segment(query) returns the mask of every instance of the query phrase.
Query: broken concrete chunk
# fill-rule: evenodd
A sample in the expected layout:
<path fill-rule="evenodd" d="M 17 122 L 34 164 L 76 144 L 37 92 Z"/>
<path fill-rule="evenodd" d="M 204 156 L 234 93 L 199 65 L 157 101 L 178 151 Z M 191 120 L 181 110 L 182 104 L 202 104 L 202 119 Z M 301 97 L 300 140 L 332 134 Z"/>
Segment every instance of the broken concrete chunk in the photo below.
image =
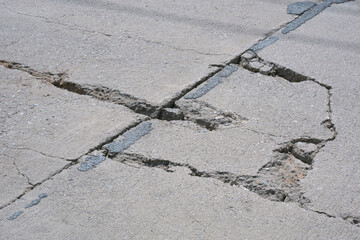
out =
<path fill-rule="evenodd" d="M 196 123 L 203 127 L 207 128 L 209 130 L 214 130 L 221 126 L 221 125 L 228 126 L 231 124 L 236 124 L 240 121 L 245 119 L 241 117 L 229 112 L 224 112 L 218 109 L 217 109 L 206 103 L 201 101 L 181 99 L 175 103 L 177 107 L 179 107 L 184 114 L 186 119 Z"/>
<path fill-rule="evenodd" d="M 115 141 L 104 146 L 108 151 L 110 156 L 114 155 L 121 152 L 129 147 L 133 144 L 143 136 L 147 134 L 153 129 L 152 126 L 151 122 L 144 122 L 125 132 L 118 141 Z"/>
<path fill-rule="evenodd" d="M 289 4 L 287 8 L 287 13 L 290 14 L 299 15 L 306 11 L 312 7 L 316 5 L 316 4 L 310 1 L 306 1 L 302 2 L 297 2 Z"/>
<path fill-rule="evenodd" d="M 241 55 L 241 59 L 251 60 L 252 58 L 256 57 L 256 54 L 251 50 L 249 50 L 247 51 Z"/>
<path fill-rule="evenodd" d="M 161 115 L 161 119 L 169 121 L 174 120 L 182 120 L 184 118 L 184 114 L 183 113 L 180 109 L 174 108 L 164 108 L 162 111 Z"/>
<path fill-rule="evenodd" d="M 264 61 L 261 59 L 255 56 L 249 58 L 247 54 L 246 54 L 244 58 L 242 55 L 240 62 L 240 63 L 244 68 L 249 70 L 253 72 L 258 72 L 265 75 L 269 75 L 273 76 L 276 75 L 276 70 L 274 64 Z"/>
<path fill-rule="evenodd" d="M 318 148 L 318 146 L 317 145 L 312 143 L 298 142 L 299 143 L 295 143 L 292 149 L 292 153 L 295 157 L 308 164 L 312 164 L 313 158 Z"/>

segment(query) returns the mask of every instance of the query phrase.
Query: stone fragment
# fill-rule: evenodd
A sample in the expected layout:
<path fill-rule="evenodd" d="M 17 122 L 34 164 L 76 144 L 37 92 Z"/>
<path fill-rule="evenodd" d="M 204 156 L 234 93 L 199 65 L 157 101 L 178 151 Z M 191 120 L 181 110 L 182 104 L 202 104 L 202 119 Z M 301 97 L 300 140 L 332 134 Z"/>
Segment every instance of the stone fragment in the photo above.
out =
<path fill-rule="evenodd" d="M 161 119 L 169 121 L 174 120 L 182 120 L 184 118 L 184 114 L 183 113 L 180 109 L 174 108 L 164 108 L 162 111 L 161 115 Z"/>
<path fill-rule="evenodd" d="M 318 146 L 317 145 L 312 143 L 298 142 L 299 143 L 295 143 L 292 149 L 292 153 L 295 157 L 308 164 L 312 164 L 313 158 L 314 157 L 317 150 L 318 150 Z"/>

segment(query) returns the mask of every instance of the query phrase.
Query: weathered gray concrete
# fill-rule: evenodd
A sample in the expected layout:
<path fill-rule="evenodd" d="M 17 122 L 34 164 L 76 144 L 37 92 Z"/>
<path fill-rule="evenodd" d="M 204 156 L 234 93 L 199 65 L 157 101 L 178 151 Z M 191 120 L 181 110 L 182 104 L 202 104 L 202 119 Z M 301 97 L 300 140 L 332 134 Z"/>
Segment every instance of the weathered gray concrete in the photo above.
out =
<path fill-rule="evenodd" d="M 22 233 L 26 234 L 26 239 L 46 239 L 50 238 L 65 239 L 207 239 L 275 239 L 356 239 L 360 233 L 360 229 L 343 221 L 301 209 L 291 204 L 273 202 L 260 198 L 256 195 L 239 187 L 233 187 L 215 180 L 189 176 L 185 168 L 176 168 L 172 174 L 159 169 L 149 168 L 135 168 L 110 160 L 106 160 L 96 168 L 86 172 L 80 172 L 74 167 L 64 171 L 0 212 L 2 223 L 0 227 L 0 235 L 2 239 L 23 239 Z M 42 199 L 38 205 L 25 209 L 24 206 L 36 199 L 41 193 L 45 193 L 49 196 Z M 17 219 L 10 221 L 6 220 L 13 212 L 24 211 Z"/>
<path fill-rule="evenodd" d="M 1 89 L 0 94 L 1 109 L 0 113 L 1 131 L 0 140 L 1 158 L 1 183 L 3 191 L 1 191 L 1 207 L 22 194 L 24 190 L 43 181 L 59 171 L 69 164 L 69 160 L 75 160 L 85 154 L 91 149 L 119 134 L 126 128 L 137 122 L 146 118 L 136 114 L 122 106 L 101 102 L 86 96 L 79 95 L 58 89 L 51 85 L 36 79 L 27 73 L 10 69 L 0 66 Z"/>
<path fill-rule="evenodd" d="M 359 84 L 360 76 L 359 66 L 360 58 L 360 1 L 355 1 L 337 5 L 333 5 L 311 20 L 296 30 L 284 36 L 277 42 L 258 53 L 264 59 L 287 67 L 297 72 L 313 78 L 322 83 L 332 86 L 331 92 L 332 96 L 331 101 L 332 119 L 338 133 L 335 140 L 327 144 L 314 159 L 313 169 L 303 181 L 305 194 L 312 202 L 310 207 L 316 210 L 326 212 L 333 215 L 359 219 L 360 213 L 360 176 L 359 171 L 360 147 L 358 139 L 360 139 L 359 124 L 360 110 L 359 106 L 360 92 Z"/>
<path fill-rule="evenodd" d="M 185 1 L 72 0 L 0 1 L 0 189 L 0 239 L 337 239 L 360 239 L 359 121 L 360 37 L 360 1 L 334 0 L 315 1 L 313 7 L 287 0 L 267 1 L 263 0 Z M 300 16 L 286 13 L 292 9 Z"/>

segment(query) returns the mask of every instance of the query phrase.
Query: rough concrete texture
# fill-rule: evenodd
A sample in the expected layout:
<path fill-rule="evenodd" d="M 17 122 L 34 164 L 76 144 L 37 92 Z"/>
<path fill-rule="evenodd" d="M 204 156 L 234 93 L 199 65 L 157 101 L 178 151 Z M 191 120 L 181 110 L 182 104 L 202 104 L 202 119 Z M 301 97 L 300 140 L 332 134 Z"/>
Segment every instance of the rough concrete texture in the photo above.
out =
<path fill-rule="evenodd" d="M 105 161 L 96 168 L 87 172 L 79 172 L 74 168 L 66 170 L 0 212 L 0 218 L 3 222 L 0 227 L 0 235 L 2 239 L 22 239 L 20 232 L 26 233 L 26 239 L 51 238 L 55 236 L 59 239 L 86 239 L 221 239 L 259 239 L 355 239 L 360 233 L 360 229 L 341 220 L 330 218 L 324 215 L 301 209 L 291 204 L 273 202 L 260 198 L 256 195 L 241 188 L 224 184 L 216 180 L 189 176 L 186 169 L 178 168 L 171 174 L 160 169 L 148 168 L 135 168 L 113 161 Z M 39 204 L 28 209 L 23 207 L 44 192 L 48 194 Z M 12 221 L 5 220 L 20 209 L 24 211 L 18 218 Z"/>
<path fill-rule="evenodd" d="M 93 148 L 119 134 L 127 127 L 136 122 L 146 118 L 135 114 L 124 107 L 101 102 L 91 98 L 60 90 L 46 83 L 36 79 L 27 73 L 10 69 L 0 66 L 1 89 L 0 94 L 0 114 L 1 130 L 0 140 L 1 158 L 1 171 L 3 188 L 1 199 L 1 205 L 8 203 L 20 196 L 26 189 L 40 183 L 62 169 L 70 163 L 66 160 L 75 160 Z"/>
<path fill-rule="evenodd" d="M 313 169 L 303 181 L 305 194 L 312 202 L 311 209 L 346 218 L 355 223 L 359 223 L 360 209 L 359 193 L 360 189 L 359 159 L 360 155 L 358 138 L 360 140 L 359 123 L 360 110 L 359 106 L 360 92 L 359 86 L 360 72 L 358 67 L 360 60 L 360 1 L 355 1 L 332 6 L 299 28 L 283 37 L 272 45 L 262 50 L 259 54 L 263 59 L 285 66 L 304 75 L 314 78 L 320 82 L 331 86 L 331 99 L 332 121 L 336 127 L 337 133 L 336 139 L 325 146 L 314 159 Z"/>
<path fill-rule="evenodd" d="M 209 64 L 219 64 L 230 60 L 262 38 L 270 31 L 294 18 L 285 12 L 289 0 L 283 0 L 274 2 L 254 1 L 250 4 L 245 0 L 240 1 L 228 0 L 219 5 L 217 1 L 211 1 L 206 3 L 190 1 L 175 1 L 167 3 L 160 1 L 145 2 L 123 1 L 73 1 L 67 2 L 44 0 L 40 1 L 18 1 L 2 3 L 0 15 L 1 31 L 1 41 L 4 47 L 0 49 L 0 55 L 5 60 L 18 62 L 42 71 L 59 72 L 67 72 L 71 81 L 83 85 L 87 84 L 115 89 L 147 101 L 153 105 L 162 105 L 166 104 L 185 89 L 190 87 L 215 70 L 217 68 L 208 68 Z"/>
<path fill-rule="evenodd" d="M 289 0 L 266 1 L 262 0 L 186 1 L 72 0 L 0 1 L 0 189 L 0 239 L 337 239 L 358 240 L 360 235 L 360 194 L 359 107 L 360 1 L 336 0 L 315 0 L 316 5 L 307 10 L 303 5 Z M 299 16 L 287 14 L 287 7 L 297 11 Z"/>

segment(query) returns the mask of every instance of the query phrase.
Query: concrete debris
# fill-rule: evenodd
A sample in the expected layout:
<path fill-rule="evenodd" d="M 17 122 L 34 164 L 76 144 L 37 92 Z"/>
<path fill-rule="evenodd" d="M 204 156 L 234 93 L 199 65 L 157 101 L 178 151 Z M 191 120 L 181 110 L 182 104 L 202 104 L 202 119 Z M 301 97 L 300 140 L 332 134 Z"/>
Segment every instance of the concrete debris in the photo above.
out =
<path fill-rule="evenodd" d="M 297 142 L 299 143 L 295 143 L 292 149 L 292 154 L 297 158 L 304 162 L 304 163 L 311 164 L 313 160 L 317 150 L 318 150 L 318 146 L 315 144 L 311 143 Z"/>
<path fill-rule="evenodd" d="M 179 108 L 184 114 L 184 119 L 194 122 L 201 126 L 206 128 L 209 130 L 214 130 L 222 126 L 231 126 L 238 125 L 242 122 L 240 121 L 247 120 L 243 117 L 230 112 L 225 112 L 221 110 L 215 108 L 205 102 L 198 100 L 194 100 L 182 99 L 175 102 L 175 106 Z"/>
<path fill-rule="evenodd" d="M 184 119 L 184 115 L 182 111 L 180 109 L 176 108 L 163 108 L 161 114 L 161 119 L 164 120 L 170 121 L 173 120 L 182 120 Z"/>

